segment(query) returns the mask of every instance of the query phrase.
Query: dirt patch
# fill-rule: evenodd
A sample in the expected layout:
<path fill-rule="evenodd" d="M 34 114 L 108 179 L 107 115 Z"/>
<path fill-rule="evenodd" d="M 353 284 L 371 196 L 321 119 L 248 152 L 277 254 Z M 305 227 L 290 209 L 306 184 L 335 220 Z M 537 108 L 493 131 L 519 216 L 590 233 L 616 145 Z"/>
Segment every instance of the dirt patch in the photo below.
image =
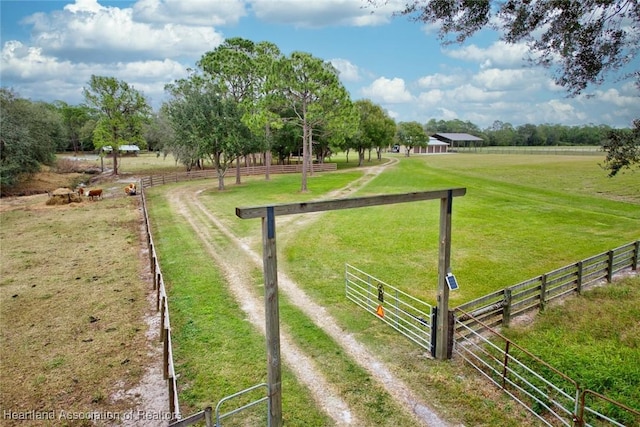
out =
<path fill-rule="evenodd" d="M 0 396 L 2 409 L 28 415 L 32 411 L 42 414 L 54 413 L 56 417 L 92 414 L 101 418 L 94 425 L 121 425 L 115 416 L 130 413 L 135 421 L 131 425 L 145 425 L 137 411 L 160 413 L 168 411 L 167 389 L 161 373 L 161 357 L 155 304 L 146 298 L 152 293 L 148 258 L 139 242 L 147 242 L 138 231 L 143 222 L 139 205 L 134 198 L 127 198 L 117 190 L 121 184 L 104 181 L 108 190 L 105 199 L 58 206 L 46 206 L 47 194 L 0 199 L 2 250 L 0 254 L 0 303 L 1 307 L 0 354 L 2 361 Z M 66 425 L 90 425 L 79 421 L 71 421 Z M 146 425 L 160 425 L 157 420 Z"/>

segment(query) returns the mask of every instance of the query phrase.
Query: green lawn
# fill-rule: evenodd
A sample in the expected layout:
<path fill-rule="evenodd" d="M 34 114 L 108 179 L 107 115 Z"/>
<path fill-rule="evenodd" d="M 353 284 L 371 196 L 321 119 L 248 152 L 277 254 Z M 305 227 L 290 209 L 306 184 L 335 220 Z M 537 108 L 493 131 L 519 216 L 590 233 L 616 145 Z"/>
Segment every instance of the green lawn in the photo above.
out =
<path fill-rule="evenodd" d="M 609 179 L 599 165 L 597 156 L 508 156 L 473 154 L 403 157 L 359 191 L 356 196 L 465 187 L 468 194 L 453 201 L 453 236 L 451 264 L 462 289 L 452 294 L 452 307 L 488 293 L 640 238 L 640 187 L 632 173 Z M 289 274 L 317 302 L 336 318 L 340 326 L 371 348 L 404 380 L 415 385 L 419 394 L 450 419 L 470 425 L 522 425 L 522 417 L 507 399 L 503 399 L 461 366 L 426 359 L 422 353 L 370 315 L 360 311 L 344 297 L 344 262 L 350 263 L 432 304 L 436 297 L 439 202 L 429 201 L 397 205 L 328 212 L 310 220 L 305 228 L 287 236 L 288 219 L 278 218 L 278 250 L 279 268 Z M 216 323 L 216 334 L 227 330 L 226 341 L 240 334 L 246 335 L 245 352 L 232 346 L 229 358 L 232 363 L 223 371 L 241 371 L 242 381 L 228 374 L 210 384 L 201 377 L 219 375 L 205 364 L 217 359 L 217 346 L 205 356 L 191 340 L 202 341 L 214 332 L 189 326 L 199 312 L 216 313 L 213 307 L 203 310 L 199 305 L 210 300 L 182 282 L 207 282 L 224 292 L 224 279 L 188 266 L 208 263 L 186 227 L 171 212 L 162 197 L 164 186 L 151 189 L 151 213 L 166 280 L 182 284 L 171 289 L 170 301 L 176 337 L 174 343 L 184 376 L 180 381 L 189 385 L 180 395 L 196 408 L 205 403 L 203 385 L 216 388 L 221 380 L 228 390 L 256 382 L 232 356 L 256 352 L 255 369 L 260 371 L 264 349 L 261 338 L 237 318 L 232 325 L 219 329 L 217 317 L 204 317 L 202 321 Z M 235 208 L 313 200 L 343 187 L 363 174 L 357 168 L 342 169 L 338 172 L 314 176 L 309 182 L 310 193 L 299 193 L 299 175 L 274 176 L 268 183 L 261 177 L 248 178 L 238 187 L 230 179 L 227 191 L 217 192 L 214 182 L 199 198 L 239 238 L 253 238 L 256 250 L 260 251 L 260 220 L 241 220 L 235 216 Z M 282 298 L 282 319 L 310 353 L 325 354 L 340 351 L 321 331 L 302 327 L 309 320 Z M 361 372 L 350 373 L 354 364 L 341 356 L 327 361 L 326 371 L 331 378 L 360 384 L 366 379 Z M 198 332 L 191 337 L 182 337 L 184 328 Z M 323 414 L 312 411 L 310 416 L 321 421 Z M 389 399 L 379 390 L 379 402 Z M 187 255 L 196 259 L 181 262 Z"/>

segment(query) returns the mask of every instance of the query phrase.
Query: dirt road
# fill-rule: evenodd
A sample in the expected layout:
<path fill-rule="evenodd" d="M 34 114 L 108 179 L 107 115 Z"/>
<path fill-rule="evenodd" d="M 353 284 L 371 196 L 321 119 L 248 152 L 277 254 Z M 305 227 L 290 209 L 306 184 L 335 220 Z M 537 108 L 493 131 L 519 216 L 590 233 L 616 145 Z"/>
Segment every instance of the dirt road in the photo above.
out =
<path fill-rule="evenodd" d="M 204 184 L 200 187 L 190 187 L 171 190 L 167 195 L 173 208 L 186 219 L 205 246 L 209 254 L 226 277 L 230 289 L 253 325 L 264 333 L 265 329 L 264 302 L 250 288 L 250 271 L 258 266 L 262 269 L 262 256 L 251 249 L 255 242 L 240 239 L 210 212 L 197 197 L 209 184 Z M 395 376 L 388 367 L 350 334 L 346 334 L 324 308 L 311 300 L 297 284 L 282 272 L 278 272 L 279 289 L 320 328 L 334 339 L 352 359 L 362 366 L 370 375 L 382 384 L 391 396 L 414 416 L 417 425 L 438 426 L 448 425 L 399 378 Z M 337 425 L 363 425 L 352 412 L 347 404 L 317 368 L 314 361 L 295 345 L 287 333 L 281 331 L 281 353 L 284 361 L 302 383 L 308 387 L 316 398 L 316 402 L 332 417 Z M 393 163 L 369 168 L 361 179 L 325 197 L 329 199 L 348 197 Z M 286 233 L 294 233 L 319 217 L 322 213 L 284 217 L 278 220 L 278 226 L 286 223 L 286 227 L 278 227 Z M 220 239 L 233 243 L 222 250 L 218 247 Z M 258 241 L 262 236 L 254 236 Z"/>

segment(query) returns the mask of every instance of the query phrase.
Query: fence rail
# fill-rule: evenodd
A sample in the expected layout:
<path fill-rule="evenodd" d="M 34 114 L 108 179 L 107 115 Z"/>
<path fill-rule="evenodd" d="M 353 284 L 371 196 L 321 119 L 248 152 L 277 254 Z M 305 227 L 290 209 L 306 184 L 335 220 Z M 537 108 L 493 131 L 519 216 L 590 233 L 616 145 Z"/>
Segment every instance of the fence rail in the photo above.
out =
<path fill-rule="evenodd" d="M 462 312 L 471 314 L 468 316 L 463 314 L 459 320 L 464 326 L 464 330 L 470 328 L 475 330 L 502 325 L 508 326 L 512 317 L 536 309 L 544 309 L 547 303 L 570 294 L 577 293 L 604 280 L 611 282 L 614 275 L 626 269 L 637 270 L 640 247 L 640 239 L 625 245 L 525 281 L 466 303 L 456 308 Z"/>
<path fill-rule="evenodd" d="M 141 197 L 144 216 L 147 242 L 149 250 L 149 255 L 151 271 L 153 275 L 153 290 L 156 291 L 156 308 L 160 313 L 161 320 L 160 325 L 160 339 L 163 344 L 163 377 L 167 382 L 169 401 L 169 409 L 172 416 L 172 421 L 181 419 L 180 409 L 178 397 L 177 380 L 174 364 L 172 351 L 171 332 L 168 301 L 164 280 L 156 252 L 150 228 L 150 224 L 146 204 L 146 197 L 144 192 L 144 188 L 141 188 Z"/>
<path fill-rule="evenodd" d="M 593 146 L 482 146 L 478 147 L 474 146 L 455 146 L 449 150 L 464 153 L 495 154 L 523 154 L 546 155 L 569 155 L 573 156 L 577 155 L 588 156 L 603 156 L 604 153 L 601 147 Z"/>
<path fill-rule="evenodd" d="M 606 425 L 622 426 L 640 425 L 640 412 L 588 389 L 581 388 L 577 382 L 502 335 L 469 313 L 457 308 L 454 312 L 455 323 L 454 352 L 515 400 L 522 405 L 547 426 L 573 426 L 577 427 L 608 424 Z M 483 328 L 471 327 L 469 322 L 460 321 L 461 318 L 474 319 L 474 325 L 480 324 Z"/>
<path fill-rule="evenodd" d="M 141 187 L 145 188 L 158 185 L 200 179 L 217 179 L 218 175 L 216 169 L 206 169 L 187 172 L 179 172 L 170 174 L 152 175 L 141 178 Z M 269 166 L 269 173 L 274 174 L 299 173 L 302 171 L 302 164 L 293 164 L 291 165 L 273 165 Z M 240 167 L 240 176 L 263 175 L 267 173 L 267 166 L 252 166 L 248 167 Z M 333 171 L 337 170 L 337 163 L 314 163 L 312 166 L 312 172 L 320 172 Z M 236 168 L 229 168 L 224 175 L 227 177 L 233 177 L 236 173 Z"/>

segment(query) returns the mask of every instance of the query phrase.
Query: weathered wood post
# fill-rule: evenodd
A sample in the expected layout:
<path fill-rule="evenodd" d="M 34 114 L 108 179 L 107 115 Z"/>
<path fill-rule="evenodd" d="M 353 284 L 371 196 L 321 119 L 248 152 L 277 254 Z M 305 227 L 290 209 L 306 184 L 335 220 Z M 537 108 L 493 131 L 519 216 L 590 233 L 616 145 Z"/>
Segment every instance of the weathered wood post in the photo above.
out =
<path fill-rule="evenodd" d="M 267 377 L 269 401 L 270 401 L 269 426 L 278 427 L 282 426 L 281 367 L 279 320 L 279 308 L 276 249 L 275 219 L 274 206 L 267 207 L 267 216 L 262 218 L 263 250 L 263 264 L 265 284 L 265 312 L 267 347 Z"/>
<path fill-rule="evenodd" d="M 440 360 L 445 360 L 451 357 L 448 350 L 450 338 L 449 317 L 449 289 L 445 279 L 450 270 L 451 228 L 452 201 L 453 197 L 451 190 L 448 189 L 446 197 L 441 198 L 440 219 L 439 244 L 438 280 L 437 301 L 437 319 L 436 358 Z"/>
<path fill-rule="evenodd" d="M 382 195 L 347 199 L 340 199 L 267 206 L 236 208 L 236 216 L 243 219 L 262 218 L 263 249 L 263 266 L 265 285 L 265 309 L 267 345 L 267 376 L 270 407 L 269 422 L 270 427 L 280 427 L 282 423 L 282 395 L 278 293 L 275 216 L 317 212 L 429 200 L 441 199 L 441 251 L 440 286 L 445 292 L 444 296 L 445 308 L 437 314 L 437 320 L 443 324 L 444 332 L 438 337 L 443 341 L 438 347 L 443 359 L 450 357 L 451 350 L 447 347 L 450 340 L 449 331 L 454 329 L 449 322 L 448 299 L 448 288 L 444 278 L 449 271 L 452 197 L 466 195 L 466 188 L 455 188 L 457 189 Z"/>

